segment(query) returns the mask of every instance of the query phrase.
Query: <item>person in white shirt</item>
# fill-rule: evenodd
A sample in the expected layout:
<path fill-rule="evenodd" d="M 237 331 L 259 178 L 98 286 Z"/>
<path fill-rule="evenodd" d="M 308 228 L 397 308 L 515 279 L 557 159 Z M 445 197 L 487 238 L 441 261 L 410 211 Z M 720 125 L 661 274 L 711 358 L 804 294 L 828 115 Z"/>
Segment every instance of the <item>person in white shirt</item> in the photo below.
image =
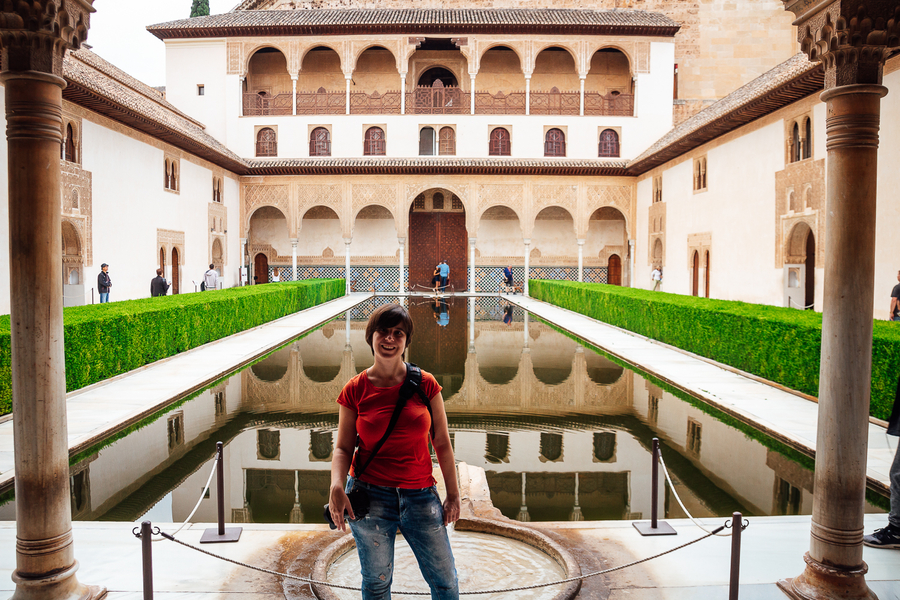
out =
<path fill-rule="evenodd" d="M 662 273 L 660 267 L 654 265 L 654 269 L 651 273 L 651 279 L 654 283 L 653 291 L 657 291 L 660 289 L 662 278 Z"/>
<path fill-rule="evenodd" d="M 216 290 L 218 282 L 218 275 L 214 268 L 214 264 L 210 264 L 209 269 L 204 275 L 203 281 L 205 285 L 204 290 Z"/>
<path fill-rule="evenodd" d="M 273 268 L 273 272 L 271 282 L 280 282 L 280 274 L 279 269 L 280 268 L 277 267 Z"/>

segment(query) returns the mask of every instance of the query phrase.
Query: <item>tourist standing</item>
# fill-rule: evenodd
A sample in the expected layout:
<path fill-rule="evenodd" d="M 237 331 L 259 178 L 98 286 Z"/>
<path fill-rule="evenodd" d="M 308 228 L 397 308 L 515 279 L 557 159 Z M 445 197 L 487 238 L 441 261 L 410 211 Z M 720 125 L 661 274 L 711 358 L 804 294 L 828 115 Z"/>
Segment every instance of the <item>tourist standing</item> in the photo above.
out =
<path fill-rule="evenodd" d="M 413 334 L 413 323 L 406 309 L 396 303 L 377 308 L 367 322 L 365 338 L 374 355 L 374 365 L 350 380 L 339 395 L 339 423 L 331 470 L 329 514 L 335 525 L 344 531 L 346 510 L 361 564 L 363 600 L 390 598 L 396 534 L 400 531 L 413 550 L 423 575 L 431 589 L 431 598 L 438 600 L 459 600 L 458 580 L 446 526 L 458 520 L 461 506 L 455 463 L 440 386 L 431 374 L 421 370 L 420 390 L 430 399 L 430 410 L 415 393 L 403 404 L 394 428 L 384 438 L 409 372 L 403 358 Z M 447 496 L 441 504 L 432 476 L 432 462 L 428 447 L 429 433 L 446 486 Z M 357 519 L 347 493 L 359 494 L 362 489 L 368 497 L 368 515 Z"/>
<path fill-rule="evenodd" d="M 440 264 L 441 290 L 443 292 L 445 292 L 449 282 L 449 277 L 450 269 L 448 265 L 443 259 Z"/>
<path fill-rule="evenodd" d="M 654 284 L 653 291 L 659 291 L 661 285 L 662 277 L 662 273 L 660 267 L 654 265 L 654 269 L 651 273 L 651 279 Z"/>
<path fill-rule="evenodd" d="M 439 285 L 441 280 L 440 269 L 440 264 L 435 266 L 431 283 L 432 283 L 433 292 L 437 293 Z"/>
<path fill-rule="evenodd" d="M 204 291 L 213 290 L 217 290 L 218 280 L 218 275 L 214 268 L 214 264 L 210 264 L 209 269 L 205 272 L 203 280 L 204 287 Z"/>
<path fill-rule="evenodd" d="M 273 268 L 273 273 L 272 277 L 271 282 L 280 282 L 280 274 L 279 269 L 280 268 L 277 267 Z"/>
<path fill-rule="evenodd" d="M 889 473 L 890 485 L 890 511 L 888 517 L 888 526 L 877 530 L 872 534 L 864 536 L 863 543 L 868 546 L 874 547 L 900 549 L 900 439 Z M 900 436 L 900 380 L 898 386 L 886 434 L 893 436 Z"/>
<path fill-rule="evenodd" d="M 169 288 L 169 284 L 163 276 L 163 269 L 159 267 L 156 271 L 156 277 L 151 280 L 150 292 L 152 297 L 165 296 Z"/>
<path fill-rule="evenodd" d="M 894 321 L 900 321 L 900 272 L 897 273 L 898 284 L 894 286 L 891 295 L 891 301 L 889 315 L 889 320 Z"/>
<path fill-rule="evenodd" d="M 503 273 L 505 280 L 505 285 L 509 287 L 513 287 L 513 292 L 515 295 L 514 283 L 513 278 L 513 274 L 509 265 L 503 268 Z"/>
<path fill-rule="evenodd" d="M 109 295 L 112 284 L 111 279 L 108 273 L 108 264 L 104 262 L 101 266 L 101 271 L 98 275 L 98 290 L 100 298 L 100 303 L 105 303 L 109 302 Z"/>

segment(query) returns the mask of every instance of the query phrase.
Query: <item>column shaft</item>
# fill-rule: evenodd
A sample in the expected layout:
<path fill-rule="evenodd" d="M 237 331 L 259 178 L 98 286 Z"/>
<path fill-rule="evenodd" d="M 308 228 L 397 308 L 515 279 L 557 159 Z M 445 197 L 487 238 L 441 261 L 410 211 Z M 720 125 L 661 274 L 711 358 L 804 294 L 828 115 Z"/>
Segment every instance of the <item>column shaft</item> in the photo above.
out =
<path fill-rule="evenodd" d="M 581 76 L 580 81 L 580 116 L 584 116 L 585 102 L 585 78 Z"/>
<path fill-rule="evenodd" d="M 475 260 L 476 238 L 469 238 L 470 253 L 469 264 L 469 292 L 473 294 L 475 293 Z"/>
<path fill-rule="evenodd" d="M 398 238 L 399 246 L 399 282 L 398 286 L 400 295 L 406 293 L 404 282 L 405 278 L 404 276 L 405 266 L 405 238 Z"/>
<path fill-rule="evenodd" d="M 346 105 L 345 108 L 345 114 L 351 114 L 351 89 L 350 91 L 351 83 L 351 76 L 346 76 L 346 84 L 345 101 Z"/>
<path fill-rule="evenodd" d="M 293 280 L 298 280 L 297 263 L 297 242 L 292 242 L 291 247 L 292 245 L 292 266 Z"/>
<path fill-rule="evenodd" d="M 351 274 L 350 257 L 350 253 L 351 239 L 345 239 L 345 270 L 346 292 L 349 295 L 351 292 Z"/>
<path fill-rule="evenodd" d="M 241 249 L 240 264 L 241 270 L 239 274 L 241 286 L 245 285 L 245 281 L 243 276 L 243 272 L 246 267 L 246 261 L 245 263 L 246 255 L 246 250 L 247 238 L 241 238 L 240 241 L 241 245 Z"/>
<path fill-rule="evenodd" d="M 401 116 L 406 114 L 406 76 L 401 74 L 400 99 L 401 104 L 400 112 Z"/>
<path fill-rule="evenodd" d="M 529 296 L 529 287 L 530 255 L 530 238 L 524 242 L 525 249 L 524 260 L 523 294 L 525 296 Z"/>
<path fill-rule="evenodd" d="M 578 248 L 578 281 L 583 283 L 583 251 L 585 240 L 577 240 Z"/>
<path fill-rule="evenodd" d="M 525 112 L 526 116 L 530 114 L 530 82 L 531 78 L 526 76 L 525 81 L 526 86 L 525 95 Z"/>
<path fill-rule="evenodd" d="M 292 77 L 292 115 L 297 116 L 297 77 Z"/>
<path fill-rule="evenodd" d="M 475 87 L 475 83 L 476 79 L 475 76 L 471 76 L 470 81 L 470 114 L 475 115 L 475 110 L 476 98 L 475 96 L 476 92 Z"/>

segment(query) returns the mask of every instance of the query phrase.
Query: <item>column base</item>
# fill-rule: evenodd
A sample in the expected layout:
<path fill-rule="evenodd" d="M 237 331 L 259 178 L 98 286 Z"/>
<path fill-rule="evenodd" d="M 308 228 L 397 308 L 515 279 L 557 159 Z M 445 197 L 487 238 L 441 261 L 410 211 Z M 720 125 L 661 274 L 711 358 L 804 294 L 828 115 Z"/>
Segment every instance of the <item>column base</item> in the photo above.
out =
<path fill-rule="evenodd" d="M 77 561 L 70 567 L 61 572 L 39 577 L 24 577 L 14 571 L 11 578 L 16 585 L 16 589 L 10 600 L 100 600 L 107 595 L 107 588 L 99 586 L 80 584 L 75 576 L 78 566 Z"/>
<path fill-rule="evenodd" d="M 803 557 L 807 565 L 804 571 L 800 576 L 781 580 L 777 582 L 778 587 L 788 596 L 794 600 L 877 600 L 877 596 L 868 588 L 864 576 L 868 569 L 865 563 L 858 569 L 852 570 L 830 567 L 812 559 L 807 551 Z"/>

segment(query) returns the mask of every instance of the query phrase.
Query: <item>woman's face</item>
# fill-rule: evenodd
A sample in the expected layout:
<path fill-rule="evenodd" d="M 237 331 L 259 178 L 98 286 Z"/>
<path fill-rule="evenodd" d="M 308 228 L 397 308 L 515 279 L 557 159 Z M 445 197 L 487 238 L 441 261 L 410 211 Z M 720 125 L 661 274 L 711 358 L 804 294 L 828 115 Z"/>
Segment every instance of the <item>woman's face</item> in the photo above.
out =
<path fill-rule="evenodd" d="M 392 359 L 401 357 L 406 348 L 407 340 L 406 332 L 399 326 L 385 328 L 376 328 L 372 337 L 372 345 L 375 356 L 384 359 Z"/>

